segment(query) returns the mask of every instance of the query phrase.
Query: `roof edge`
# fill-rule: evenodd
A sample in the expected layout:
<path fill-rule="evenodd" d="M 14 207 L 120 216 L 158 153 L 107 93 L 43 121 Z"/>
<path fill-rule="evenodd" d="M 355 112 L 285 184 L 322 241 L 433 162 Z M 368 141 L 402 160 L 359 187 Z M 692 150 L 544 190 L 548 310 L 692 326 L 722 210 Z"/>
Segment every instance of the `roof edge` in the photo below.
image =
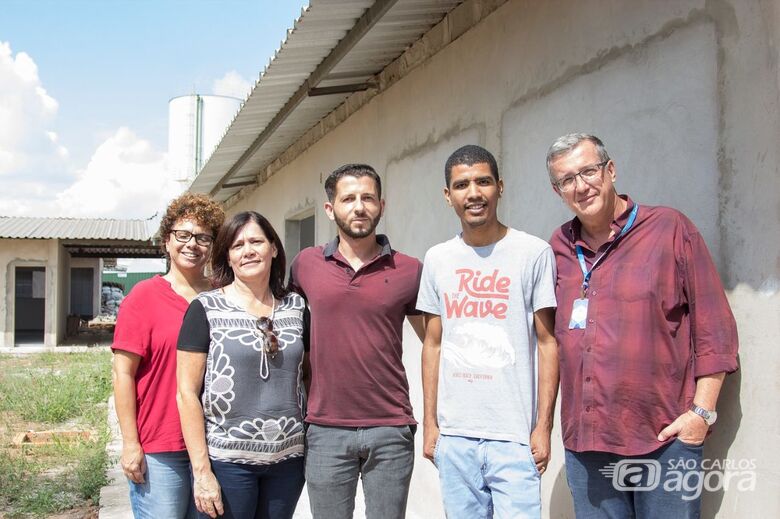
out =
<path fill-rule="evenodd" d="M 222 202 L 224 208 L 228 209 L 247 197 L 266 182 L 272 176 L 288 165 L 321 139 L 339 126 L 370 101 L 410 74 L 418 67 L 466 33 L 509 0 L 466 0 L 444 16 L 442 20 L 426 32 L 397 58 L 372 78 L 377 87 L 353 93 L 340 105 L 321 119 L 256 175 L 257 183 L 243 188 Z M 481 8 L 476 8 L 477 3 Z"/>

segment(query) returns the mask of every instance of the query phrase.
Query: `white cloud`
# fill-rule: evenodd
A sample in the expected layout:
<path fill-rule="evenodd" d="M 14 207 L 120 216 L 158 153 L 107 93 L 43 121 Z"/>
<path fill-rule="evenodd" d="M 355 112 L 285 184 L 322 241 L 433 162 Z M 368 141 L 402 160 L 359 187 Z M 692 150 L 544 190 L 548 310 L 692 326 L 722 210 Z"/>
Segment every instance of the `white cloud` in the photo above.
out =
<path fill-rule="evenodd" d="M 112 217 L 121 218 L 146 218 L 165 207 L 169 200 L 181 191 L 183 186 L 170 179 L 165 154 L 155 149 L 150 142 L 139 137 L 127 128 L 120 128 L 110 135 L 98 146 L 86 167 L 78 167 L 72 163 L 67 148 L 63 146 L 54 128 L 59 105 L 47 92 L 41 82 L 36 64 L 32 57 L 22 51 L 13 54 L 10 44 L 0 41 L 0 185 L 0 215 Z"/>
<path fill-rule="evenodd" d="M 222 78 L 215 80 L 213 84 L 213 93 L 216 95 L 223 95 L 238 98 L 244 100 L 250 92 L 252 85 L 249 81 L 245 79 L 235 70 L 231 70 L 225 74 Z"/>
<path fill-rule="evenodd" d="M 0 215 L 5 216 L 57 216 L 56 212 L 53 206 L 52 201 L 56 195 L 56 188 L 49 184 L 35 179 L 23 180 L 10 180 L 2 179 L 2 189 L 0 189 Z"/>
<path fill-rule="evenodd" d="M 40 80 L 36 63 L 28 54 L 21 52 L 14 55 L 9 43 L 0 41 L 0 176 L 6 181 L 27 179 L 31 176 L 41 177 L 64 171 L 65 163 L 68 153 L 66 148 L 57 142 L 57 136 L 52 128 L 58 109 L 58 102 L 47 93 Z"/>
<path fill-rule="evenodd" d="M 172 179 L 165 154 L 155 149 L 150 142 L 138 137 L 130 129 L 122 127 L 97 147 L 86 168 L 77 171 L 75 182 L 59 185 L 36 179 L 3 181 L 3 188 L 0 192 L 0 215 L 66 217 L 150 218 L 154 213 L 164 210 L 169 201 L 180 193 L 184 186 Z"/>
<path fill-rule="evenodd" d="M 72 216 L 99 216 L 123 218 L 147 218 L 164 209 L 169 201 L 182 191 L 183 186 L 173 180 L 167 164 L 166 155 L 154 149 L 149 141 L 139 138 L 130 129 L 122 127 L 97 148 L 86 168 L 78 173 L 76 182 L 56 195 L 57 214 Z"/>
<path fill-rule="evenodd" d="M 125 126 L 103 136 L 102 140 L 86 166 L 74 164 L 67 149 L 61 142 L 55 129 L 58 101 L 48 94 L 41 82 L 35 60 L 24 52 L 12 53 L 10 44 L 0 42 L 0 215 L 138 218 L 147 218 L 164 209 L 171 199 L 178 195 L 185 186 L 175 180 L 168 156 Z M 248 95 L 252 85 L 235 71 L 230 71 L 213 83 L 214 94 L 243 98 Z"/>

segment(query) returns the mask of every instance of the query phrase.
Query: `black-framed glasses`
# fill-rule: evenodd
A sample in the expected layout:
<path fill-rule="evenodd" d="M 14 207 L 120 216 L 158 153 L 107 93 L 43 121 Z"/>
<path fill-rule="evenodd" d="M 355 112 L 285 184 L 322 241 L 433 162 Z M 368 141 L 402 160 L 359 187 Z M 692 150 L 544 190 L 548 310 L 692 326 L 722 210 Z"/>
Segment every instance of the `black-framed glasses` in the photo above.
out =
<path fill-rule="evenodd" d="M 569 175 L 554 182 L 560 191 L 565 192 L 570 192 L 576 187 L 576 177 L 580 177 L 585 182 L 589 184 L 596 180 L 597 176 L 601 174 L 602 170 L 609 162 L 609 160 L 600 163 L 585 167 L 577 173 Z"/>
<path fill-rule="evenodd" d="M 266 339 L 264 347 L 267 354 L 273 359 L 279 351 L 278 339 L 275 334 L 273 328 L 273 321 L 270 317 L 262 316 L 256 320 L 256 327 L 262 332 Z"/>
<path fill-rule="evenodd" d="M 194 234 L 190 231 L 184 230 L 178 230 L 172 229 L 171 232 L 174 236 L 177 241 L 181 243 L 187 243 L 194 236 L 195 240 L 198 245 L 205 246 L 209 246 L 213 243 L 214 237 L 208 234 L 202 233 Z"/>

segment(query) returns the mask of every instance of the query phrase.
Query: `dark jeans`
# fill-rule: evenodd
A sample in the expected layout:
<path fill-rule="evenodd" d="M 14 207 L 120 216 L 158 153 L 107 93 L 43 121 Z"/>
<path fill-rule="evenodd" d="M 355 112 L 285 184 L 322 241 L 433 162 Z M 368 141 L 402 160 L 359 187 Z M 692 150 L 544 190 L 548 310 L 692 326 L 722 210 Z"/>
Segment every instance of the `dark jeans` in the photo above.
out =
<path fill-rule="evenodd" d="M 211 461 L 212 469 L 221 487 L 224 510 L 223 518 L 246 519 L 291 519 L 304 485 L 304 459 L 299 457 L 269 465 L 254 465 Z M 202 518 L 208 518 L 207 514 L 198 514 Z"/>
<path fill-rule="evenodd" d="M 363 428 L 329 427 L 310 424 L 307 433 L 306 470 L 307 487 L 313 519 L 349 519 L 353 517 L 355 497 L 358 479 L 362 477 L 367 519 L 404 519 L 410 482 L 414 461 L 414 434 L 416 426 L 369 427 Z"/>
<path fill-rule="evenodd" d="M 576 519 L 656 519 L 662 517 L 673 519 L 691 519 L 700 517 L 700 503 L 702 488 L 697 484 L 702 482 L 702 446 L 692 446 L 676 440 L 650 453 L 639 456 L 622 456 L 610 453 L 589 451 L 580 453 L 566 450 L 565 457 L 567 479 L 573 497 Z"/>

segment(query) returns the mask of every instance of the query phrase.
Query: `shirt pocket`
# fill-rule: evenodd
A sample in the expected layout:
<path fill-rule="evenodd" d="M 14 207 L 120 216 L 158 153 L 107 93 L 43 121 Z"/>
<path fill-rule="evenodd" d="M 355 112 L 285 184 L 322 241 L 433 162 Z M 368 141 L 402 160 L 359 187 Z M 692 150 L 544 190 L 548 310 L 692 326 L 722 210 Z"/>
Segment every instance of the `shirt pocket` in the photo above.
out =
<path fill-rule="evenodd" d="M 613 272 L 612 281 L 612 292 L 616 300 L 624 302 L 632 302 L 645 300 L 653 298 L 654 294 L 654 285 L 653 281 L 654 275 L 649 265 L 638 265 L 627 264 L 623 265 L 617 265 Z"/>

